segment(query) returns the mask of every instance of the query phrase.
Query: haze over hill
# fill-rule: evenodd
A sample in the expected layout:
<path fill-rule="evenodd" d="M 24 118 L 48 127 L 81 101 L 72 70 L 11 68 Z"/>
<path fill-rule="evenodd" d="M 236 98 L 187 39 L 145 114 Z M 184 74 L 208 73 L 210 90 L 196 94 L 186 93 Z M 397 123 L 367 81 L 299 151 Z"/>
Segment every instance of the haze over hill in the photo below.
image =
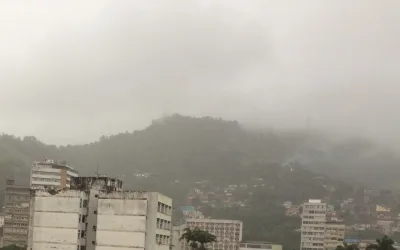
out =
<path fill-rule="evenodd" d="M 161 176 L 165 182 L 181 179 L 190 180 L 214 179 L 227 182 L 238 182 L 248 172 L 251 165 L 261 163 L 268 164 L 273 163 L 283 166 L 293 163 L 318 173 L 326 174 L 333 178 L 341 178 L 345 181 L 378 188 L 397 187 L 397 180 L 400 176 L 398 169 L 400 159 L 386 149 L 382 149 L 371 142 L 360 138 L 335 139 L 314 131 L 255 131 L 244 129 L 237 121 L 226 121 L 209 117 L 197 118 L 174 115 L 153 121 L 146 129 L 129 133 L 128 132 L 107 137 L 103 136 L 99 141 L 83 145 L 54 146 L 45 144 L 32 137 L 18 138 L 6 135 L 0 136 L 0 170 L 3 176 L 14 176 L 18 178 L 27 179 L 31 162 L 46 157 L 59 160 L 66 160 L 82 174 L 91 175 L 100 170 L 101 173 L 119 177 L 130 183 L 137 172 L 145 172 L 155 176 Z"/>

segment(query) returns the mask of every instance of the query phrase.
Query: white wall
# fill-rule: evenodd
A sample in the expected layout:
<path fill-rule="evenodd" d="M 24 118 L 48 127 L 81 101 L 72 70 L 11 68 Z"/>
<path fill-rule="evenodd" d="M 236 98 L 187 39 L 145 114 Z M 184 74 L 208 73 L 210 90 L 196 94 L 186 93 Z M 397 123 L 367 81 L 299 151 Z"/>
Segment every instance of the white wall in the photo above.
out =
<path fill-rule="evenodd" d="M 30 234 L 29 232 L 29 249 L 36 250 L 76 250 L 79 241 L 78 234 L 80 227 L 79 216 L 83 214 L 84 208 L 81 208 L 81 200 L 87 199 L 85 192 L 68 190 L 52 195 L 45 191 L 36 191 L 32 198 L 31 205 Z"/>
<path fill-rule="evenodd" d="M 65 213 L 79 213 L 80 209 L 80 198 L 78 197 L 59 197 L 53 196 L 55 197 L 35 197 L 35 206 L 34 211 L 40 211 L 57 212 L 61 211 Z"/>
<path fill-rule="evenodd" d="M 98 200 L 97 222 L 96 241 L 96 250 L 107 250 L 138 249 L 145 249 L 146 224 L 147 200 L 127 199 L 106 199 L 102 198 Z"/>

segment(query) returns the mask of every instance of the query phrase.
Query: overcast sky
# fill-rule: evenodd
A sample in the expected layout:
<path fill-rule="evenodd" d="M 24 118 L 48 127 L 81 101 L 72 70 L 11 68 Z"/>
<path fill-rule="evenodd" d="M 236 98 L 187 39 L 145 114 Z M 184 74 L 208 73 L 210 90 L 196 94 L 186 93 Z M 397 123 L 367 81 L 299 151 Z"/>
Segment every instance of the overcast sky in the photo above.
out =
<path fill-rule="evenodd" d="M 308 116 L 311 127 L 350 133 L 362 133 L 392 143 L 399 143 L 400 111 L 400 0 L 375 1 L 364 0 L 300 1 L 205 0 L 201 1 L 111 0 L 28 1 L 2 0 L 0 6 L 0 131 L 20 136 L 33 135 L 47 143 L 64 144 L 85 143 L 98 139 L 101 135 L 141 129 L 160 116 L 173 113 L 198 116 L 219 116 L 247 123 L 280 128 L 304 128 Z"/>

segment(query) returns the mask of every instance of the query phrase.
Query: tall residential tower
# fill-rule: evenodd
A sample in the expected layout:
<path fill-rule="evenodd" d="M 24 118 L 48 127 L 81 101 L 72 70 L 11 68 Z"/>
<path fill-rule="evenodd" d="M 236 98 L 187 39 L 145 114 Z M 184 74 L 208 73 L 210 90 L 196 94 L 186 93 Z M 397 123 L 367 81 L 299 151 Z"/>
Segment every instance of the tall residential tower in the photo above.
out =
<path fill-rule="evenodd" d="M 303 208 L 302 218 L 301 235 L 301 241 L 300 250 L 324 250 L 325 233 L 326 211 L 326 203 L 322 203 L 321 200 L 315 200 L 311 199 L 306 203 L 304 203 Z"/>

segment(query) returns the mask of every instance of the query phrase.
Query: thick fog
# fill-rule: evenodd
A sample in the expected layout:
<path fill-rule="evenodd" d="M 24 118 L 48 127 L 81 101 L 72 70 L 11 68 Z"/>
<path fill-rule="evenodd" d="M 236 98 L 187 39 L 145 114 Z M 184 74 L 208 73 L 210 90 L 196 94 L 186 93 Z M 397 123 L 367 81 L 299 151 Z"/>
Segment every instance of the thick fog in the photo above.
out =
<path fill-rule="evenodd" d="M 167 114 L 176 113 L 198 116 L 220 116 L 227 119 L 235 119 L 244 123 L 281 128 L 303 128 L 307 126 L 323 130 L 362 134 L 393 144 L 399 142 L 400 115 L 398 111 L 400 91 L 400 0 L 379 1 L 357 0 L 351 1 L 280 1 L 223 0 L 194 1 L 104 0 L 82 1 L 21 1 L 5 0 L 0 2 L 0 131 L 17 135 L 34 135 L 45 142 L 59 144 L 91 142 L 104 134 L 111 134 L 143 128 L 154 119 Z"/>

